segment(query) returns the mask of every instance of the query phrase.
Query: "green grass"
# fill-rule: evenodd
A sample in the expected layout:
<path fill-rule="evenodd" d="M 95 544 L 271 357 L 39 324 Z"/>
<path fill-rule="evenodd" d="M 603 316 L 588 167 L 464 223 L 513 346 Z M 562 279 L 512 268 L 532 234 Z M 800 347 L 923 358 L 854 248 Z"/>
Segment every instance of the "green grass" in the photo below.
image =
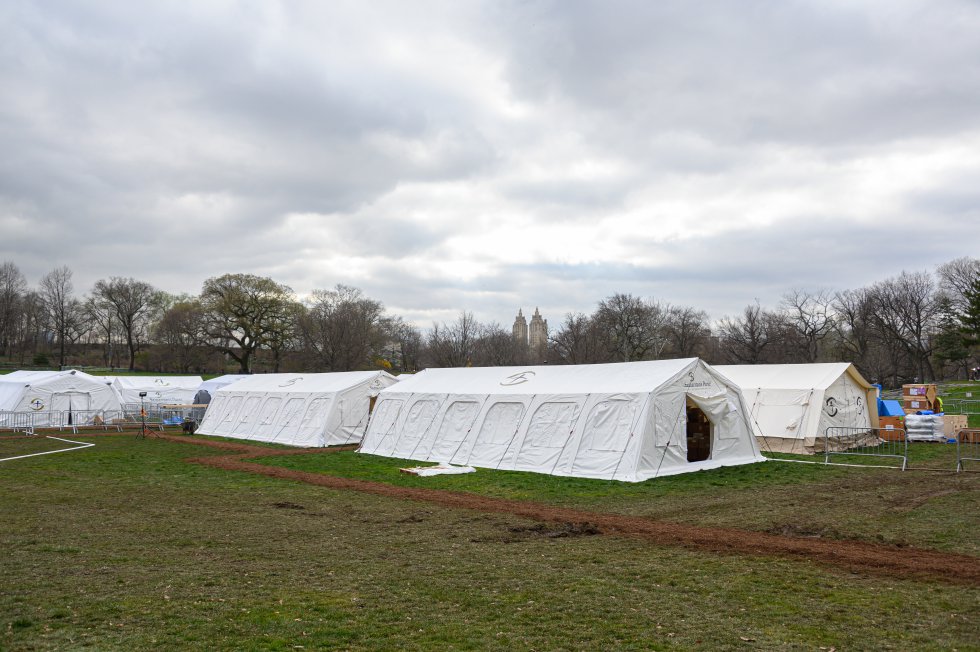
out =
<path fill-rule="evenodd" d="M 528 473 L 479 469 L 477 473 L 421 478 L 399 472 L 399 468 L 422 463 L 346 452 L 257 459 L 260 463 L 402 486 L 438 488 L 511 499 L 539 501 L 567 507 L 644 516 L 698 525 L 738 527 L 763 531 L 812 533 L 824 536 L 946 549 L 980 555 L 980 514 L 976 508 L 980 501 L 980 473 L 955 473 L 955 447 L 941 444 L 912 444 L 910 450 L 910 470 L 839 467 L 774 461 L 665 477 L 641 483 L 566 478 Z M 845 455 L 840 462 L 871 461 Z M 925 468 L 946 468 L 947 472 L 928 472 Z"/>
<path fill-rule="evenodd" d="M 363 650 L 603 649 L 975 649 L 978 641 L 978 589 L 930 582 L 867 577 L 801 562 L 761 557 L 721 556 L 608 536 L 553 537 L 532 522 L 517 517 L 438 508 L 431 505 L 317 487 L 184 463 L 183 458 L 209 454 L 201 447 L 133 437 L 92 438 L 95 448 L 0 464 L 0 550 L 0 648 L 12 650 L 80 649 Z M 800 492 L 829 481 L 840 489 L 869 476 L 838 469 L 772 463 L 631 485 L 480 471 L 469 476 L 414 479 L 395 472 L 394 478 L 427 486 L 455 481 L 499 483 L 503 494 L 579 502 L 656 512 L 660 502 L 712 503 L 728 494 L 785 489 Z M 311 461 L 337 460 L 366 476 L 385 476 L 380 459 L 341 453 L 310 456 Z M 841 513 L 865 512 L 863 504 L 842 501 Z"/>

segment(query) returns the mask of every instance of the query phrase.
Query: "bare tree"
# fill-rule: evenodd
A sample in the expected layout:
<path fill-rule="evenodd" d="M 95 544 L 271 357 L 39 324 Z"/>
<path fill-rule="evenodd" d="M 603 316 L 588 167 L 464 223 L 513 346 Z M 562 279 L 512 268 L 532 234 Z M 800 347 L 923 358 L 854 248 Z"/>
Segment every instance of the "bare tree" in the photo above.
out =
<path fill-rule="evenodd" d="M 770 361 L 766 354 L 773 344 L 773 315 L 763 310 L 759 304 L 746 306 L 741 317 L 731 318 L 726 317 L 719 322 L 718 329 L 725 355 L 729 362 L 741 364 L 758 364 Z"/>
<path fill-rule="evenodd" d="M 937 269 L 939 280 L 939 291 L 949 298 L 954 308 L 961 313 L 965 311 L 969 302 L 967 295 L 973 285 L 980 276 L 980 259 L 968 257 L 962 257 L 940 265 Z"/>
<path fill-rule="evenodd" d="M 908 357 L 916 376 L 922 381 L 934 379 L 935 375 L 930 360 L 932 349 L 930 334 L 936 323 L 939 305 L 932 278 L 925 272 L 908 273 L 904 272 L 897 277 L 877 283 L 870 289 L 874 308 L 873 315 L 874 323 L 881 336 L 903 350 Z"/>
<path fill-rule="evenodd" d="M 41 289 L 40 294 L 42 298 L 59 347 L 59 366 L 65 366 L 68 348 L 79 336 L 84 328 L 84 317 L 80 302 L 73 294 L 72 272 L 66 265 L 55 269 L 43 277 L 40 284 Z"/>
<path fill-rule="evenodd" d="M 673 306 L 668 309 L 666 327 L 669 349 L 672 355 L 681 358 L 695 357 L 702 354 L 707 340 L 711 335 L 707 312 L 689 307 Z"/>
<path fill-rule="evenodd" d="M 155 308 L 154 301 L 156 290 L 148 283 L 131 278 L 111 277 L 110 279 L 97 281 L 93 290 L 93 295 L 100 304 L 111 306 L 125 338 L 129 357 L 129 371 L 135 370 L 135 359 L 141 343 L 141 337 L 148 329 Z"/>
<path fill-rule="evenodd" d="M 205 362 L 202 348 L 199 343 L 201 339 L 200 326 L 203 320 L 203 309 L 196 299 L 178 301 L 167 306 L 153 328 L 154 340 L 166 350 L 166 359 L 172 363 L 178 372 L 188 373 L 195 368 L 200 368 Z"/>
<path fill-rule="evenodd" d="M 382 330 L 385 334 L 385 341 L 381 353 L 383 357 L 389 364 L 392 371 L 413 372 L 420 370 L 424 346 L 422 335 L 418 328 L 405 322 L 400 316 L 388 316 L 382 321 Z"/>
<path fill-rule="evenodd" d="M 472 365 L 475 351 L 475 344 L 479 334 L 480 326 L 471 313 L 463 311 L 453 324 L 434 324 L 427 340 L 427 353 L 433 365 L 439 367 L 463 367 Z"/>
<path fill-rule="evenodd" d="M 378 355 L 385 343 L 384 318 L 384 307 L 382 303 L 366 297 L 359 289 L 338 284 L 333 290 L 314 290 L 300 321 L 300 326 L 305 345 L 319 364 L 329 371 L 346 371 L 372 367 L 374 356 Z"/>
<path fill-rule="evenodd" d="M 599 329 L 594 320 L 588 315 L 568 313 L 556 332 L 550 338 L 550 349 L 552 358 L 557 362 L 564 364 L 588 364 L 608 361 L 609 357 Z"/>
<path fill-rule="evenodd" d="M 472 365 L 477 366 L 507 366 L 524 365 L 528 363 L 529 350 L 525 343 L 516 341 L 511 332 L 505 329 L 496 322 L 479 326 L 477 338 L 474 343 Z"/>
<path fill-rule="evenodd" d="M 659 358 L 667 342 L 666 326 L 667 320 L 667 309 L 656 302 L 646 302 L 635 296 L 617 293 L 599 302 L 598 308 L 593 318 L 603 334 L 610 351 L 617 360 L 625 362 Z"/>
<path fill-rule="evenodd" d="M 820 360 L 826 338 L 830 335 L 834 328 L 833 301 L 831 295 L 825 291 L 812 293 L 796 288 L 784 296 L 781 305 L 790 326 L 795 330 L 797 337 L 804 345 L 800 351 L 802 362 L 811 363 Z"/>
<path fill-rule="evenodd" d="M 23 296 L 27 290 L 27 284 L 23 275 L 15 264 L 11 262 L 5 262 L 0 265 L 0 355 L 11 355 L 14 342 L 16 337 L 19 314 L 22 308 Z"/>

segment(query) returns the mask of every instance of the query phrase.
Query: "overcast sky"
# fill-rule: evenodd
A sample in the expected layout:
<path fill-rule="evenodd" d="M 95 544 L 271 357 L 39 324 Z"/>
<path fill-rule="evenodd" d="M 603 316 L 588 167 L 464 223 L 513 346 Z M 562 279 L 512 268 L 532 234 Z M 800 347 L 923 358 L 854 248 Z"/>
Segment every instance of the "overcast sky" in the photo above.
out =
<path fill-rule="evenodd" d="M 598 300 L 617 291 L 702 308 L 718 319 L 756 299 L 771 307 L 791 288 L 849 288 L 980 252 L 980 3 L 967 1 L 595 1 L 301 2 L 77 2 L 0 0 L 0 261 L 16 262 L 32 285 L 57 265 L 71 267 L 79 294 L 107 276 L 133 276 L 170 292 L 198 293 L 205 278 L 235 271 L 270 276 L 301 294 L 340 283 L 357 286 L 398 314 L 423 326 L 472 310 L 480 320 L 510 324 L 518 307 L 540 309 L 554 327 L 568 311 L 591 311 Z"/>

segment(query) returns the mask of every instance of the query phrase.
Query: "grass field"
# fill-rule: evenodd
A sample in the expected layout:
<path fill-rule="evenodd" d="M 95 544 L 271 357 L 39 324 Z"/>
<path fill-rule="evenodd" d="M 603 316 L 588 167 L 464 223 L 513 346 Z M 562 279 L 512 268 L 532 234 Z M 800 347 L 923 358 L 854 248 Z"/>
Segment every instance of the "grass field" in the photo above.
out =
<path fill-rule="evenodd" d="M 93 448 L 0 463 L 0 548 L 0 648 L 12 650 L 75 649 L 589 649 L 976 649 L 980 644 L 980 591 L 974 586 L 858 574 L 823 565 L 756 555 L 721 555 L 562 528 L 503 514 L 489 514 L 314 486 L 185 463 L 186 458 L 217 454 L 195 445 L 128 437 L 92 437 Z M 261 461 L 400 483 L 484 493 L 703 524 L 720 524 L 805 535 L 899 541 L 977 555 L 977 474 L 905 472 L 770 463 L 629 484 L 483 471 L 471 475 L 420 479 L 397 473 L 397 462 L 350 453 L 316 453 Z M 0 457 L 38 451 L 46 440 L 0 439 Z"/>

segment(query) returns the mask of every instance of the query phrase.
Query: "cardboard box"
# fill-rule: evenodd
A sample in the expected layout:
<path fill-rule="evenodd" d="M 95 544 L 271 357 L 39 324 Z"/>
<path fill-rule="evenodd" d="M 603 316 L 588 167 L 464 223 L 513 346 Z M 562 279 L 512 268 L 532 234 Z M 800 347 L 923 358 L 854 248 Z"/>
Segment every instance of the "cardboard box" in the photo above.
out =
<path fill-rule="evenodd" d="M 933 403 L 924 397 L 903 397 L 903 407 L 906 412 L 915 412 L 919 410 L 933 410 Z"/>
<path fill-rule="evenodd" d="M 943 416 L 944 434 L 947 438 L 954 438 L 959 431 L 968 428 L 968 417 L 965 415 L 953 415 L 947 414 Z"/>
<path fill-rule="evenodd" d="M 903 386 L 903 399 L 914 397 L 923 398 L 933 403 L 938 395 L 936 385 L 932 384 L 908 384 Z"/>
<path fill-rule="evenodd" d="M 896 416 L 883 416 L 878 418 L 880 429 L 878 433 L 879 437 L 886 441 L 904 441 L 904 417 Z"/>

